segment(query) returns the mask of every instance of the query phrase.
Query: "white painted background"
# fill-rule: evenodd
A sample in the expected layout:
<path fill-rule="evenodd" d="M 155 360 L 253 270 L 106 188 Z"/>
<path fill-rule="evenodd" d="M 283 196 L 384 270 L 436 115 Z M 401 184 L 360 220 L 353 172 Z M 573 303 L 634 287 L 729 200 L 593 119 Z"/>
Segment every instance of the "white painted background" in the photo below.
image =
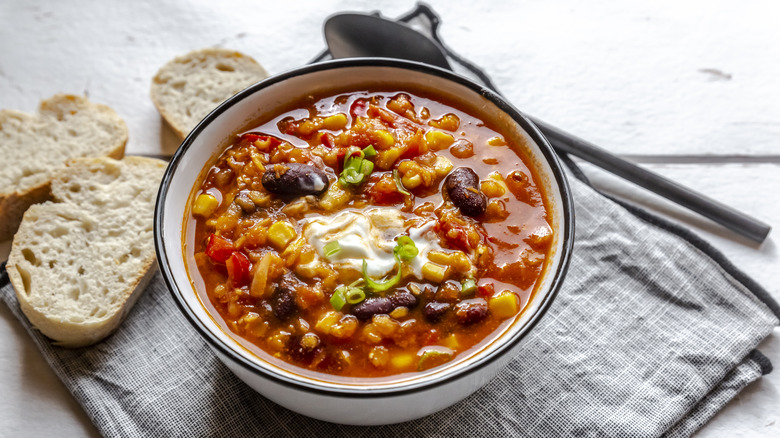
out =
<path fill-rule="evenodd" d="M 443 20 L 442 35 L 448 46 L 485 68 L 503 93 L 519 108 L 615 152 L 633 158 L 656 171 L 780 228 L 780 3 L 773 1 L 723 0 L 629 2 L 558 0 L 496 1 L 481 3 L 463 0 L 430 1 Z M 152 75 L 169 59 L 194 49 L 216 45 L 239 50 L 256 59 L 274 74 L 306 63 L 323 48 L 322 21 L 335 11 L 380 11 L 393 18 L 414 7 L 412 1 L 303 1 L 299 2 L 146 0 L 68 1 L 3 0 L 0 4 L 0 107 L 34 112 L 38 101 L 59 92 L 87 94 L 92 100 L 112 106 L 127 122 L 130 132 L 127 153 L 172 153 L 178 143 L 171 131 L 162 123 L 147 94 Z M 53 374 L 5 306 L 0 307 L 0 436 L 97 436 L 89 420 Z M 599 186 L 690 226 L 780 299 L 780 259 L 776 229 L 762 246 L 749 243 L 688 212 L 586 165 L 585 169 Z M 780 370 L 750 386 L 698 434 L 702 437 L 780 437 Z M 775 333 L 760 349 L 780 367 L 780 340 Z M 0 259 L 6 258 L 10 242 L 0 243 Z"/>

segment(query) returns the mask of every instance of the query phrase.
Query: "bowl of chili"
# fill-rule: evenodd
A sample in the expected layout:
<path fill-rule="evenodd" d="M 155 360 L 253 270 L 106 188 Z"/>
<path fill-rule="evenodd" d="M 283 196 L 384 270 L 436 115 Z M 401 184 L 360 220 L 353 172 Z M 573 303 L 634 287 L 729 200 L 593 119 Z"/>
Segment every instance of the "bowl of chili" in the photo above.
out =
<path fill-rule="evenodd" d="M 573 207 L 565 175 L 549 143 L 529 120 L 496 93 L 448 71 L 413 62 L 366 58 L 333 61 L 307 66 L 266 79 L 229 98 L 195 127 L 172 158 L 159 192 L 155 217 L 155 242 L 162 274 L 179 308 L 223 363 L 249 386 L 280 405 L 314 418 L 345 424 L 388 424 L 419 418 L 458 402 L 486 383 L 521 350 L 521 341 L 549 308 L 565 276 L 573 240 Z"/>

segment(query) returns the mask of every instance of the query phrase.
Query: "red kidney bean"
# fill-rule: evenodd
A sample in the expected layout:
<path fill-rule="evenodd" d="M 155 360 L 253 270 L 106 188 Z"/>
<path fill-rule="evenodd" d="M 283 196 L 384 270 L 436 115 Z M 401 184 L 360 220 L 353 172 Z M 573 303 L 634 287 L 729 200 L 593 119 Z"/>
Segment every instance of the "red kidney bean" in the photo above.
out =
<path fill-rule="evenodd" d="M 450 199 L 460 210 L 465 215 L 475 217 L 484 213 L 487 206 L 487 199 L 483 193 L 481 193 L 479 186 L 479 177 L 471 168 L 459 167 L 451 172 L 444 181 L 444 186 Z"/>
<path fill-rule="evenodd" d="M 394 307 L 406 307 L 410 309 L 414 307 L 417 303 L 417 299 L 414 295 L 409 292 L 405 291 L 397 291 L 388 296 L 388 297 Z"/>
<path fill-rule="evenodd" d="M 295 300 L 295 293 L 292 286 L 283 282 L 279 285 L 270 299 L 270 304 L 274 315 L 281 320 L 286 320 L 298 309 Z"/>
<path fill-rule="evenodd" d="M 423 310 L 423 315 L 428 321 L 433 323 L 439 321 L 451 307 L 452 304 L 433 301 L 428 303 L 427 303 Z"/>
<path fill-rule="evenodd" d="M 263 175 L 262 179 L 262 183 L 265 189 L 270 192 L 277 195 L 295 197 L 309 195 L 318 195 L 325 192 L 328 189 L 329 183 L 327 175 L 324 171 L 311 165 L 300 163 L 284 163 L 270 166 Z"/>
<path fill-rule="evenodd" d="M 374 314 L 386 314 L 391 312 L 395 307 L 389 299 L 384 297 L 372 297 L 366 299 L 360 303 L 352 306 L 351 313 L 361 320 L 369 320 Z"/>
<path fill-rule="evenodd" d="M 458 322 L 463 325 L 470 325 L 478 322 L 486 318 L 488 314 L 488 306 L 485 300 L 481 298 L 477 298 L 473 299 L 467 300 L 461 302 L 456 305 L 455 310 Z"/>

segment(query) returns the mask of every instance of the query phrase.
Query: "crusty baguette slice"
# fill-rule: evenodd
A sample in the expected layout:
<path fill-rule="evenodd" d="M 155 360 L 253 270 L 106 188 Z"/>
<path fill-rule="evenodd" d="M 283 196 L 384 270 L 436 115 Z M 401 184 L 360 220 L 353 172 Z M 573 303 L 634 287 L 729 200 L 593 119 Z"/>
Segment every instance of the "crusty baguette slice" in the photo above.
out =
<path fill-rule="evenodd" d="M 27 211 L 13 242 L 7 265 L 8 274 L 23 312 L 34 326 L 61 346 L 78 347 L 93 344 L 114 331 L 140 295 L 156 270 L 153 236 L 153 212 L 156 195 L 166 164 L 159 160 L 131 156 L 119 161 L 108 158 L 83 158 L 70 161 L 52 183 L 53 201 L 31 206 Z"/>
<path fill-rule="evenodd" d="M 228 98 L 250 85 L 268 77 L 267 71 L 252 58 L 235 51 L 216 48 L 211 48 L 194 51 L 174 59 L 162 67 L 153 79 L 151 87 L 151 99 L 165 120 L 182 139 L 211 111 Z"/>
<path fill-rule="evenodd" d="M 84 97 L 59 94 L 41 102 L 38 114 L 32 115 L 13 110 L 0 110 L 0 241 L 8 240 L 13 236 L 26 209 L 32 204 L 44 201 L 50 197 L 50 183 L 56 172 L 63 167 L 69 158 L 108 156 L 119 159 L 123 157 L 128 134 L 124 121 L 109 107 L 91 102 Z"/>

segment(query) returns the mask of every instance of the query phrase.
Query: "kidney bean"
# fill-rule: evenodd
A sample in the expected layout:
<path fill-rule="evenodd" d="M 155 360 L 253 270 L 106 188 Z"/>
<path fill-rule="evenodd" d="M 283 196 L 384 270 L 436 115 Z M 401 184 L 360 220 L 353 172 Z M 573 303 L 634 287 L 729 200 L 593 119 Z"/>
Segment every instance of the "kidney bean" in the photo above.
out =
<path fill-rule="evenodd" d="M 351 313 L 359 319 L 364 321 L 369 319 L 376 314 L 386 314 L 391 312 L 395 307 L 389 299 L 384 297 L 370 297 L 356 305 L 352 306 Z"/>
<path fill-rule="evenodd" d="M 388 297 L 394 307 L 406 307 L 410 309 L 414 307 L 417 303 L 417 299 L 414 295 L 409 292 L 405 291 L 397 291 L 388 296 Z"/>
<path fill-rule="evenodd" d="M 440 320 L 444 315 L 451 307 L 452 304 L 433 301 L 428 303 L 427 303 L 423 310 L 423 314 L 426 319 L 430 322 L 436 322 Z"/>
<path fill-rule="evenodd" d="M 471 168 L 459 167 L 451 172 L 444 181 L 444 186 L 450 199 L 454 205 L 458 207 L 463 214 L 474 217 L 484 213 L 487 206 L 487 198 L 481 192 L 479 186 L 479 177 Z"/>
<path fill-rule="evenodd" d="M 271 193 L 283 196 L 291 196 L 295 197 L 309 195 L 318 195 L 325 192 L 328 188 L 328 178 L 326 173 L 322 170 L 311 165 L 300 163 L 285 163 L 283 164 L 275 164 L 267 169 L 262 178 L 262 183 L 265 189 Z"/>
<path fill-rule="evenodd" d="M 283 282 L 276 289 L 270 300 L 271 307 L 274 314 L 279 320 L 286 320 L 298 309 L 295 300 L 295 292 L 291 285 Z"/>
<path fill-rule="evenodd" d="M 472 299 L 463 301 L 457 304 L 455 310 L 458 322 L 463 325 L 470 325 L 478 322 L 486 318 L 488 314 L 488 306 L 486 301 L 481 298 Z"/>

